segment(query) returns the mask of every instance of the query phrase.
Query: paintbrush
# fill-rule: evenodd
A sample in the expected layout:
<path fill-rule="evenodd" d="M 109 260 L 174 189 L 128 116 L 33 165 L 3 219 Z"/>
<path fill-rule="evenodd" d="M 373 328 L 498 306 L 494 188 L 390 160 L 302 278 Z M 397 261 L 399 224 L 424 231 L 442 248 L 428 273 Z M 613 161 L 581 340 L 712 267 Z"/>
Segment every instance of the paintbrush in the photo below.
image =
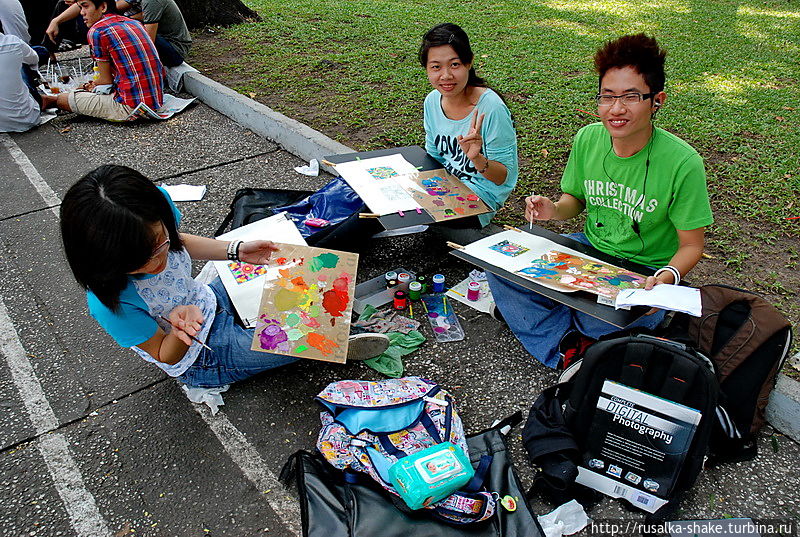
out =
<path fill-rule="evenodd" d="M 446 296 L 442 294 L 443 312 L 446 316 L 447 314 L 447 305 Z"/>
<path fill-rule="evenodd" d="M 204 343 L 194 336 L 191 335 L 187 333 L 187 334 L 191 339 L 210 351 L 214 352 L 213 351 L 208 345 Z M 171 325 L 174 328 L 180 330 L 180 328 L 174 325 L 169 319 L 162 315 L 161 314 L 160 318 Z"/>
<path fill-rule="evenodd" d="M 409 300 L 409 308 L 410 316 L 413 320 L 414 316 L 413 311 L 413 306 L 411 302 Z"/>

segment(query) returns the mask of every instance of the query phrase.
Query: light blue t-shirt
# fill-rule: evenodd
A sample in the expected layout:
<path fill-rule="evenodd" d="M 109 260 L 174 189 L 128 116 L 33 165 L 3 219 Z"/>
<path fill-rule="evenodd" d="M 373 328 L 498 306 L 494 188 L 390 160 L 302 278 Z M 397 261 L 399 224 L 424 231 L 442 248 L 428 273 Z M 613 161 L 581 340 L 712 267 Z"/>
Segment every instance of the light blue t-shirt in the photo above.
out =
<path fill-rule="evenodd" d="M 467 135 L 472 119 L 472 113 L 460 120 L 452 120 L 446 117 L 441 106 L 441 93 L 437 90 L 430 91 L 424 102 L 424 126 L 426 134 L 426 152 L 441 163 L 447 171 L 461 180 L 491 208 L 494 212 L 478 215 L 481 225 L 486 226 L 514 189 L 518 176 L 518 163 L 516 134 L 510 111 L 497 93 L 490 89 L 486 89 L 479 99 L 476 107 L 479 112 L 485 115 L 481 131 L 483 142 L 482 154 L 488 159 L 502 163 L 507 169 L 506 181 L 501 185 L 497 185 L 481 175 L 460 148 L 457 139 L 459 135 Z"/>
<path fill-rule="evenodd" d="M 119 345 L 130 348 L 147 361 L 155 364 L 171 376 L 176 377 L 186 371 L 195 361 L 202 348 L 197 342 L 193 342 L 182 359 L 173 365 L 160 362 L 136 346 L 153 337 L 160 326 L 167 334 L 171 331 L 171 325 L 159 317 L 168 315 L 176 306 L 193 304 L 199 307 L 203 314 L 204 321 L 197 338 L 204 342 L 207 338 L 216 312 L 216 298 L 209 286 L 195 281 L 191 275 L 191 259 L 186 249 L 178 251 L 169 250 L 167 266 L 161 273 L 154 275 L 128 275 L 128 284 L 120 294 L 120 304 L 117 311 L 113 311 L 104 305 L 93 292 L 87 290 L 87 302 L 90 313 L 100 325 Z M 161 189 L 171 206 L 178 224 L 182 216 L 165 191 Z"/>

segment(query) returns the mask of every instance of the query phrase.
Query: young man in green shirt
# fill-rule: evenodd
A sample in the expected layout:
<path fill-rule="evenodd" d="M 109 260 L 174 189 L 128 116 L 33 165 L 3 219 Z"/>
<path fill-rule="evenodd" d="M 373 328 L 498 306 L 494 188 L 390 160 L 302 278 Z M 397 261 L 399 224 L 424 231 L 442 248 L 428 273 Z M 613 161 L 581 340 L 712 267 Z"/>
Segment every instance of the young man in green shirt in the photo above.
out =
<path fill-rule="evenodd" d="M 664 65 L 665 53 L 653 38 L 640 34 L 625 36 L 605 44 L 596 54 L 594 60 L 599 76 L 599 91 L 596 98 L 601 122 L 585 126 L 577 133 L 561 183 L 562 193 L 557 201 L 538 195 L 527 197 L 525 217 L 529 220 L 568 220 L 586 210 L 584 233 L 571 236 L 615 257 L 659 268 L 655 276 L 648 278 L 647 287 L 663 283 L 678 283 L 699 261 L 703 252 L 705 227 L 713 222 L 707 191 L 703 161 L 696 151 L 683 140 L 653 125 L 653 118 L 666 101 Z M 614 326 L 571 309 L 503 279 L 489 275 L 489 283 L 499 311 L 528 351 L 547 366 L 556 367 L 559 362 L 558 348 L 563 336 L 574 330 L 584 337 L 593 338 L 618 330 Z M 653 328 L 663 319 L 664 311 L 641 317 L 633 326 Z"/>

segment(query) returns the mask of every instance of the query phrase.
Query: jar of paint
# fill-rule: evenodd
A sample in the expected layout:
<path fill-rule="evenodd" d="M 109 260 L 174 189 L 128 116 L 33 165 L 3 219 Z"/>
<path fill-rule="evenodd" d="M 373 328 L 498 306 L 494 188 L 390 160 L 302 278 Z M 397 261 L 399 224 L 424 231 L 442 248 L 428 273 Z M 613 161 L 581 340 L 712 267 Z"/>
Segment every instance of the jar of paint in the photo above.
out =
<path fill-rule="evenodd" d="M 419 300 L 422 292 L 422 285 L 419 281 L 409 282 L 409 293 L 408 295 L 411 300 Z"/>
<path fill-rule="evenodd" d="M 385 280 L 388 282 L 392 280 L 396 280 L 398 275 L 396 271 L 390 271 L 385 273 Z"/>
<path fill-rule="evenodd" d="M 440 293 L 444 292 L 445 283 L 445 279 L 444 275 L 440 274 L 435 274 L 432 278 L 433 286 L 432 293 Z"/>
<path fill-rule="evenodd" d="M 420 294 L 425 294 L 427 291 L 427 278 L 423 275 L 418 275 L 416 279 L 417 282 L 421 284 Z"/>
<path fill-rule="evenodd" d="M 401 290 L 399 290 L 394 293 L 394 297 L 393 306 L 395 310 L 405 310 L 407 303 L 407 296 L 405 292 Z"/>
<path fill-rule="evenodd" d="M 407 292 L 409 287 L 409 283 L 411 280 L 410 274 L 404 272 L 397 275 L 397 280 L 399 289 Z"/>
<path fill-rule="evenodd" d="M 480 294 L 480 283 L 475 281 L 470 281 L 468 284 L 467 299 L 471 301 L 478 301 Z"/>
<path fill-rule="evenodd" d="M 398 285 L 397 279 L 387 280 L 386 288 L 390 290 L 396 288 Z"/>

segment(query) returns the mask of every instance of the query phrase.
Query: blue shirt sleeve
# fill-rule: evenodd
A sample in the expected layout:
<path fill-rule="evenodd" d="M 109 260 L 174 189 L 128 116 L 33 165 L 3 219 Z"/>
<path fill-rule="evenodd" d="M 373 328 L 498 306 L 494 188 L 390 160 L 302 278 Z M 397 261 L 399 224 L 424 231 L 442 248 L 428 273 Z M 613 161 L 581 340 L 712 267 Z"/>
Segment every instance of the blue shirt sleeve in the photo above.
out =
<path fill-rule="evenodd" d="M 172 210 L 176 223 L 176 227 L 180 229 L 181 218 L 182 220 L 182 215 L 180 211 L 174 203 L 171 198 L 167 191 L 162 187 L 158 186 L 157 188 L 159 189 L 167 200 Z"/>
<path fill-rule="evenodd" d="M 103 304 L 91 291 L 87 291 L 87 302 L 90 313 L 107 333 L 122 347 L 131 347 L 143 343 L 155 335 L 158 327 L 157 323 L 149 314 L 148 308 L 143 300 L 138 294 L 132 282 L 120 293 L 120 305 L 118 311 L 113 311 Z"/>

